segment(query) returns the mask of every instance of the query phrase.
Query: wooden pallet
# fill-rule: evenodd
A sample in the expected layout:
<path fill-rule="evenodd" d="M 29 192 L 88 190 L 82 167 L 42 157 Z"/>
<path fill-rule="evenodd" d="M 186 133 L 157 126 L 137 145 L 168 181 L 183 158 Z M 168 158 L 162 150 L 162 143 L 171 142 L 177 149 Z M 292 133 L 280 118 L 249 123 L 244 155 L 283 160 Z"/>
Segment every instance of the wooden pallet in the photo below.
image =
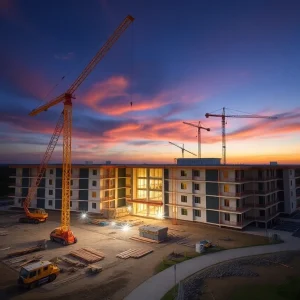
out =
<path fill-rule="evenodd" d="M 105 255 L 104 253 L 93 248 L 88 247 L 86 248 L 82 248 L 83 250 L 95 255 L 100 256 L 98 257 L 103 257 L 104 259 Z"/>
<path fill-rule="evenodd" d="M 80 259 L 88 263 L 92 263 L 100 261 L 104 259 L 104 255 L 102 256 L 103 253 L 99 252 L 97 252 L 97 250 L 90 248 L 83 248 L 70 252 L 70 255 Z M 94 253 L 90 252 L 91 251 L 95 252 Z M 86 250 L 87 249 L 89 249 L 89 251 Z M 95 254 L 96 253 L 98 254 Z"/>
<path fill-rule="evenodd" d="M 148 238 L 137 236 L 133 236 L 129 238 L 132 240 L 138 241 L 140 242 L 151 243 L 155 243 L 157 244 L 163 242 L 161 241 L 153 240 Z"/>
<path fill-rule="evenodd" d="M 132 258 L 140 258 L 144 256 L 153 252 L 153 250 L 151 249 L 133 248 L 134 249 L 129 249 L 116 255 L 117 258 L 125 259 Z"/>

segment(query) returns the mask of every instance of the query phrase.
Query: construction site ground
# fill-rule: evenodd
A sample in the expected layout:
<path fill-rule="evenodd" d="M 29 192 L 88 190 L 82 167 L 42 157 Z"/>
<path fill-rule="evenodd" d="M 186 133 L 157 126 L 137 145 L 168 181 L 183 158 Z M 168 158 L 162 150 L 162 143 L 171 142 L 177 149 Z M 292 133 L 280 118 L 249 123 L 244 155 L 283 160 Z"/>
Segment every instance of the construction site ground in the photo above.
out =
<path fill-rule="evenodd" d="M 49 211 L 49 218 L 46 223 L 38 224 L 21 224 L 17 221 L 22 214 L 21 212 L 1 212 L 0 219 L 0 229 L 2 233 L 0 237 L 0 256 L 1 260 L 0 299 L 70 299 L 106 299 L 115 300 L 122 299 L 141 283 L 154 274 L 156 266 L 173 251 L 177 253 L 194 252 L 195 248 L 190 245 L 205 239 L 225 249 L 263 244 L 269 243 L 265 237 L 252 235 L 232 230 L 222 229 L 202 224 L 194 224 L 186 223 L 182 225 L 173 225 L 170 220 L 158 220 L 128 216 L 117 221 L 134 220 L 142 220 L 144 225 L 167 226 L 174 237 L 164 243 L 147 243 L 131 240 L 130 237 L 139 235 L 138 229 L 140 225 L 131 227 L 127 232 L 122 231 L 119 227 L 85 224 L 80 218 L 79 214 L 72 213 L 71 218 L 72 229 L 79 240 L 77 244 L 66 246 L 49 241 L 49 233 L 60 224 L 60 211 Z M 47 239 L 47 249 L 26 255 L 25 257 L 41 256 L 43 260 L 57 259 L 58 265 L 66 270 L 55 281 L 29 291 L 18 288 L 17 284 L 18 272 L 18 264 L 13 264 L 7 257 L 8 253 L 33 246 L 43 239 Z M 80 262 L 74 257 L 69 256 L 69 252 L 85 247 L 89 247 L 105 253 L 105 259 L 92 264 L 103 267 L 102 272 L 95 275 L 88 275 L 87 268 L 78 268 L 72 269 L 60 260 L 61 256 Z M 126 259 L 117 258 L 116 255 L 122 252 L 134 248 L 152 249 L 153 252 L 139 259 L 130 258 Z M 178 244 L 183 238 L 187 238 L 183 244 Z"/>

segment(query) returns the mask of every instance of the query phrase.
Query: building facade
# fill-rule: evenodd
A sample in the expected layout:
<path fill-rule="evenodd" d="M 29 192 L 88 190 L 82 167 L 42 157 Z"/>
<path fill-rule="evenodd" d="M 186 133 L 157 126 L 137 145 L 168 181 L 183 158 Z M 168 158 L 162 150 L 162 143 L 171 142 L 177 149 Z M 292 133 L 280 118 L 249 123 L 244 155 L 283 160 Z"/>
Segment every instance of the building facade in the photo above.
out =
<path fill-rule="evenodd" d="M 129 214 L 145 217 L 162 217 L 189 221 L 206 223 L 214 225 L 241 229 L 254 222 L 258 226 L 271 226 L 281 213 L 292 214 L 300 204 L 300 166 L 276 165 L 220 165 L 220 160 L 190 159 L 178 159 L 177 164 L 165 165 L 73 165 L 72 170 L 71 189 L 71 210 L 95 213 L 100 213 L 107 217 L 117 217 Z M 61 209 L 62 185 L 62 170 L 61 165 L 49 165 L 47 169 L 35 196 L 32 200 L 31 207 L 39 207 L 48 210 L 57 210 Z M 11 167 L 16 170 L 10 186 L 15 191 L 11 196 L 14 200 L 14 206 L 21 206 L 38 171 L 38 165 L 16 165 Z"/>

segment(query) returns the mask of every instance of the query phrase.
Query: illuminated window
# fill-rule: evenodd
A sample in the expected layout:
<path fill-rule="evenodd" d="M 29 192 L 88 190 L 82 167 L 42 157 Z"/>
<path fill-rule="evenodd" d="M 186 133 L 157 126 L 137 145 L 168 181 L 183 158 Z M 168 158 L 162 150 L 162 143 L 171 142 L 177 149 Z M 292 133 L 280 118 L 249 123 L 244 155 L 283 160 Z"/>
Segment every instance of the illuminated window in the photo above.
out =
<path fill-rule="evenodd" d="M 156 179 L 151 179 L 149 182 L 149 188 L 153 190 L 162 190 L 162 180 Z"/>
<path fill-rule="evenodd" d="M 224 185 L 224 192 L 229 192 L 229 185 Z"/>
<path fill-rule="evenodd" d="M 96 198 L 96 192 L 94 190 L 92 193 L 92 197 L 95 198 Z"/>
<path fill-rule="evenodd" d="M 181 183 L 181 188 L 182 190 L 186 190 L 187 188 L 187 184 L 185 183 Z"/>
<path fill-rule="evenodd" d="M 159 168 L 152 169 L 151 167 L 150 172 L 150 177 L 155 177 L 162 178 L 162 169 L 157 169 Z"/>
<path fill-rule="evenodd" d="M 147 177 L 147 172 L 146 168 L 138 168 L 137 171 L 137 177 Z"/>
<path fill-rule="evenodd" d="M 229 199 L 225 199 L 224 202 L 224 206 L 229 207 Z"/>
<path fill-rule="evenodd" d="M 146 189 L 147 187 L 147 179 L 137 179 L 137 188 L 140 189 Z"/>

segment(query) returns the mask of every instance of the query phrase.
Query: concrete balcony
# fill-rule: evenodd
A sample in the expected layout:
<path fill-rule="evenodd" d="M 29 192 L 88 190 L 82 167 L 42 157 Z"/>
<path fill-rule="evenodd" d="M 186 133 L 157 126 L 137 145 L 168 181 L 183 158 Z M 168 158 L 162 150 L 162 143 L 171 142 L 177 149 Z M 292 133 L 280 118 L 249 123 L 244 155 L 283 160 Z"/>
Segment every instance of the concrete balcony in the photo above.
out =
<path fill-rule="evenodd" d="M 241 228 L 246 225 L 243 225 L 243 222 L 231 221 L 220 220 L 220 224 L 227 226 L 233 227 L 237 227 Z"/>
<path fill-rule="evenodd" d="M 245 205 L 242 207 L 234 207 L 224 206 L 220 206 L 220 208 L 219 209 L 223 211 L 234 212 L 241 213 L 249 210 L 253 208 L 253 205 Z"/>
<path fill-rule="evenodd" d="M 274 199 L 276 200 L 272 200 L 266 203 L 261 204 L 254 202 L 254 208 L 266 208 L 270 206 L 272 206 L 279 203 L 281 201 L 278 199 Z"/>
<path fill-rule="evenodd" d="M 221 176 L 219 180 L 221 182 L 235 182 L 240 183 L 245 182 L 249 182 L 253 181 L 253 178 L 251 177 L 240 177 L 226 178 Z"/>
<path fill-rule="evenodd" d="M 101 200 L 104 201 L 108 201 L 113 200 L 116 198 L 112 196 L 108 196 L 110 197 L 102 197 Z"/>
<path fill-rule="evenodd" d="M 99 176 L 100 179 L 104 179 L 115 178 L 115 173 L 105 173 L 107 174 L 103 174 Z"/>
<path fill-rule="evenodd" d="M 115 184 L 109 184 L 111 185 L 106 185 L 100 186 L 101 191 L 102 190 L 113 189 L 115 188 Z"/>

